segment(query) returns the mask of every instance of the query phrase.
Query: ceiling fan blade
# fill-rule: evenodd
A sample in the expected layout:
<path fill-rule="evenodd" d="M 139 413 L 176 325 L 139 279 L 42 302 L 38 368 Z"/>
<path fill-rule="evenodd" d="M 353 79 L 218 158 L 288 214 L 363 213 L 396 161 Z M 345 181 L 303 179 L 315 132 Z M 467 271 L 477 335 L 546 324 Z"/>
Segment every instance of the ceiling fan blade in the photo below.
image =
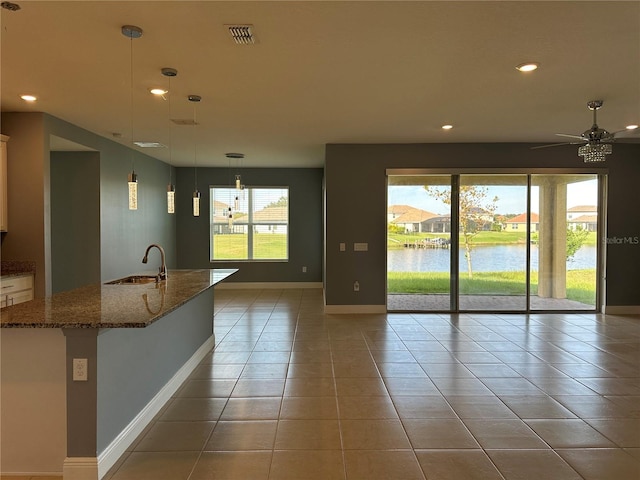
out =
<path fill-rule="evenodd" d="M 567 134 L 559 133 L 554 134 L 557 136 L 579 139 L 586 141 L 581 135 Z"/>
<path fill-rule="evenodd" d="M 622 129 L 617 131 L 611 132 L 612 137 L 618 139 L 618 138 L 622 139 L 629 138 L 637 138 L 640 134 L 640 129 Z"/>
<path fill-rule="evenodd" d="M 543 145 L 538 146 L 530 147 L 530 149 L 539 149 L 553 147 L 565 145 L 573 145 L 578 144 L 583 142 L 565 142 L 563 143 L 559 143 Z"/>

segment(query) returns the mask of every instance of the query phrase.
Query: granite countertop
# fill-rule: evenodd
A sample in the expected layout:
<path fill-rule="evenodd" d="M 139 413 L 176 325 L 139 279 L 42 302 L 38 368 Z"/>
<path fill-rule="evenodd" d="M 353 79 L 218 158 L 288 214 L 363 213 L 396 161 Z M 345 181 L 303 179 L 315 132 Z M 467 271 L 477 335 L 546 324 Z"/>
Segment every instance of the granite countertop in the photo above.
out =
<path fill-rule="evenodd" d="M 100 284 L 89 285 L 65 292 L 4 308 L 0 316 L 0 327 L 5 328 L 143 328 L 179 307 L 194 297 L 222 281 L 237 271 L 236 269 L 203 269 L 199 270 L 168 270 L 167 280 L 157 283 L 116 285 Z M 156 271 L 136 274 L 155 275 Z"/>
<path fill-rule="evenodd" d="M 2 261 L 0 264 L 0 276 L 5 277 L 17 276 L 21 275 L 30 274 L 35 274 L 36 268 L 36 263 L 32 261 Z"/>

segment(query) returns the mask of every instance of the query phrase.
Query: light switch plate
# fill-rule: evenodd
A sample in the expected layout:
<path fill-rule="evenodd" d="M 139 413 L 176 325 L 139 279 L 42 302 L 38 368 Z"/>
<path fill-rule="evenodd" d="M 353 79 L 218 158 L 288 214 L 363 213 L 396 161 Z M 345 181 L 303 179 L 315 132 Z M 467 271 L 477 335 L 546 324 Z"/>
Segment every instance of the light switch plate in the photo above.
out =
<path fill-rule="evenodd" d="M 354 251 L 368 251 L 368 243 L 354 243 Z"/>

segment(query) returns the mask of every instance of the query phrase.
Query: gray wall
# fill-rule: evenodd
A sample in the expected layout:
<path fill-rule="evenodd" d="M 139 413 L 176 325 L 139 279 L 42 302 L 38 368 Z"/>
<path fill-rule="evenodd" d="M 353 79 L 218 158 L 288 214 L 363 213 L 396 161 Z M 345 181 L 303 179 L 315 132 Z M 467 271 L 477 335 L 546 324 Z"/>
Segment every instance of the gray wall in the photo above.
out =
<path fill-rule="evenodd" d="M 214 289 L 210 288 L 176 310 L 143 329 L 116 329 L 100 330 L 97 341 L 97 380 L 97 449 L 98 455 L 112 442 L 160 390 L 191 357 L 195 352 L 213 333 L 213 302 Z M 159 300 L 150 294 L 149 303 L 154 304 Z"/>
<path fill-rule="evenodd" d="M 100 189 L 95 186 L 100 184 L 100 156 L 98 152 L 51 152 L 51 261 L 52 293 L 66 291 L 85 285 L 100 282 Z"/>
<path fill-rule="evenodd" d="M 229 278 L 226 282 L 321 282 L 322 278 L 323 229 L 322 208 L 322 187 L 323 169 L 254 169 L 244 168 L 240 171 L 243 183 L 247 186 L 274 186 L 289 187 L 290 212 L 289 225 L 289 262 L 210 262 L 209 229 L 209 186 L 229 186 L 235 178 L 236 171 L 225 168 L 198 168 L 197 173 L 199 190 L 202 196 L 200 217 L 193 217 L 191 211 L 191 203 L 195 177 L 193 168 L 179 168 L 177 174 L 176 191 L 178 268 L 238 268 L 239 272 Z M 302 266 L 307 266 L 307 273 L 302 272 Z"/>
<path fill-rule="evenodd" d="M 165 247 L 168 268 L 176 268 L 175 215 L 166 214 L 166 189 L 170 166 L 139 152 L 44 113 L 2 113 L 2 132 L 12 137 L 8 143 L 9 211 L 9 230 L 2 240 L 2 259 L 7 260 L 33 260 L 37 263 L 35 295 L 40 297 L 51 293 L 51 203 L 50 182 L 50 136 L 54 135 L 88 147 L 100 154 L 100 167 L 99 182 L 92 185 L 100 194 L 100 279 L 104 281 L 127 275 L 145 267 L 140 263 L 146 247 L 153 242 Z M 139 204 L 137 212 L 128 210 L 127 177 L 133 161 L 139 182 Z"/>
<path fill-rule="evenodd" d="M 531 150 L 529 144 L 441 144 L 363 145 L 327 144 L 325 168 L 326 188 L 326 245 L 325 296 L 327 305 L 385 305 L 386 278 L 386 168 L 486 169 L 487 173 L 501 169 L 573 169 L 583 171 L 587 166 L 576 154 L 576 146 Z M 615 144 L 613 153 L 604 164 L 596 167 L 609 169 L 608 226 L 607 236 L 640 236 L 640 216 L 633 214 L 640 194 L 637 184 L 640 179 L 640 145 Z M 608 305 L 638 305 L 637 288 L 633 279 L 640 268 L 640 245 L 608 245 L 607 283 L 606 296 Z M 369 252 L 353 252 L 353 242 L 369 242 Z M 339 252 L 339 242 L 347 242 L 347 252 Z M 353 283 L 358 279 L 361 292 L 353 292 Z"/>

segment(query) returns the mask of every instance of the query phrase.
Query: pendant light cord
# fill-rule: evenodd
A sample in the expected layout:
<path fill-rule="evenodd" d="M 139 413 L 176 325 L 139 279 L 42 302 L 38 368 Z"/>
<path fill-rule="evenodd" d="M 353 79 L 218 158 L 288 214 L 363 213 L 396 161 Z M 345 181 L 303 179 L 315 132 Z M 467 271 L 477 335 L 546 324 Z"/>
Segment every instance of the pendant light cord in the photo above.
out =
<path fill-rule="evenodd" d="M 134 61 L 133 42 L 134 38 L 132 35 L 130 38 L 130 120 L 131 142 L 131 148 L 132 150 L 131 155 L 132 171 L 134 171 L 134 153 L 133 149 L 134 141 L 134 119 L 133 121 L 134 113 Z"/>

